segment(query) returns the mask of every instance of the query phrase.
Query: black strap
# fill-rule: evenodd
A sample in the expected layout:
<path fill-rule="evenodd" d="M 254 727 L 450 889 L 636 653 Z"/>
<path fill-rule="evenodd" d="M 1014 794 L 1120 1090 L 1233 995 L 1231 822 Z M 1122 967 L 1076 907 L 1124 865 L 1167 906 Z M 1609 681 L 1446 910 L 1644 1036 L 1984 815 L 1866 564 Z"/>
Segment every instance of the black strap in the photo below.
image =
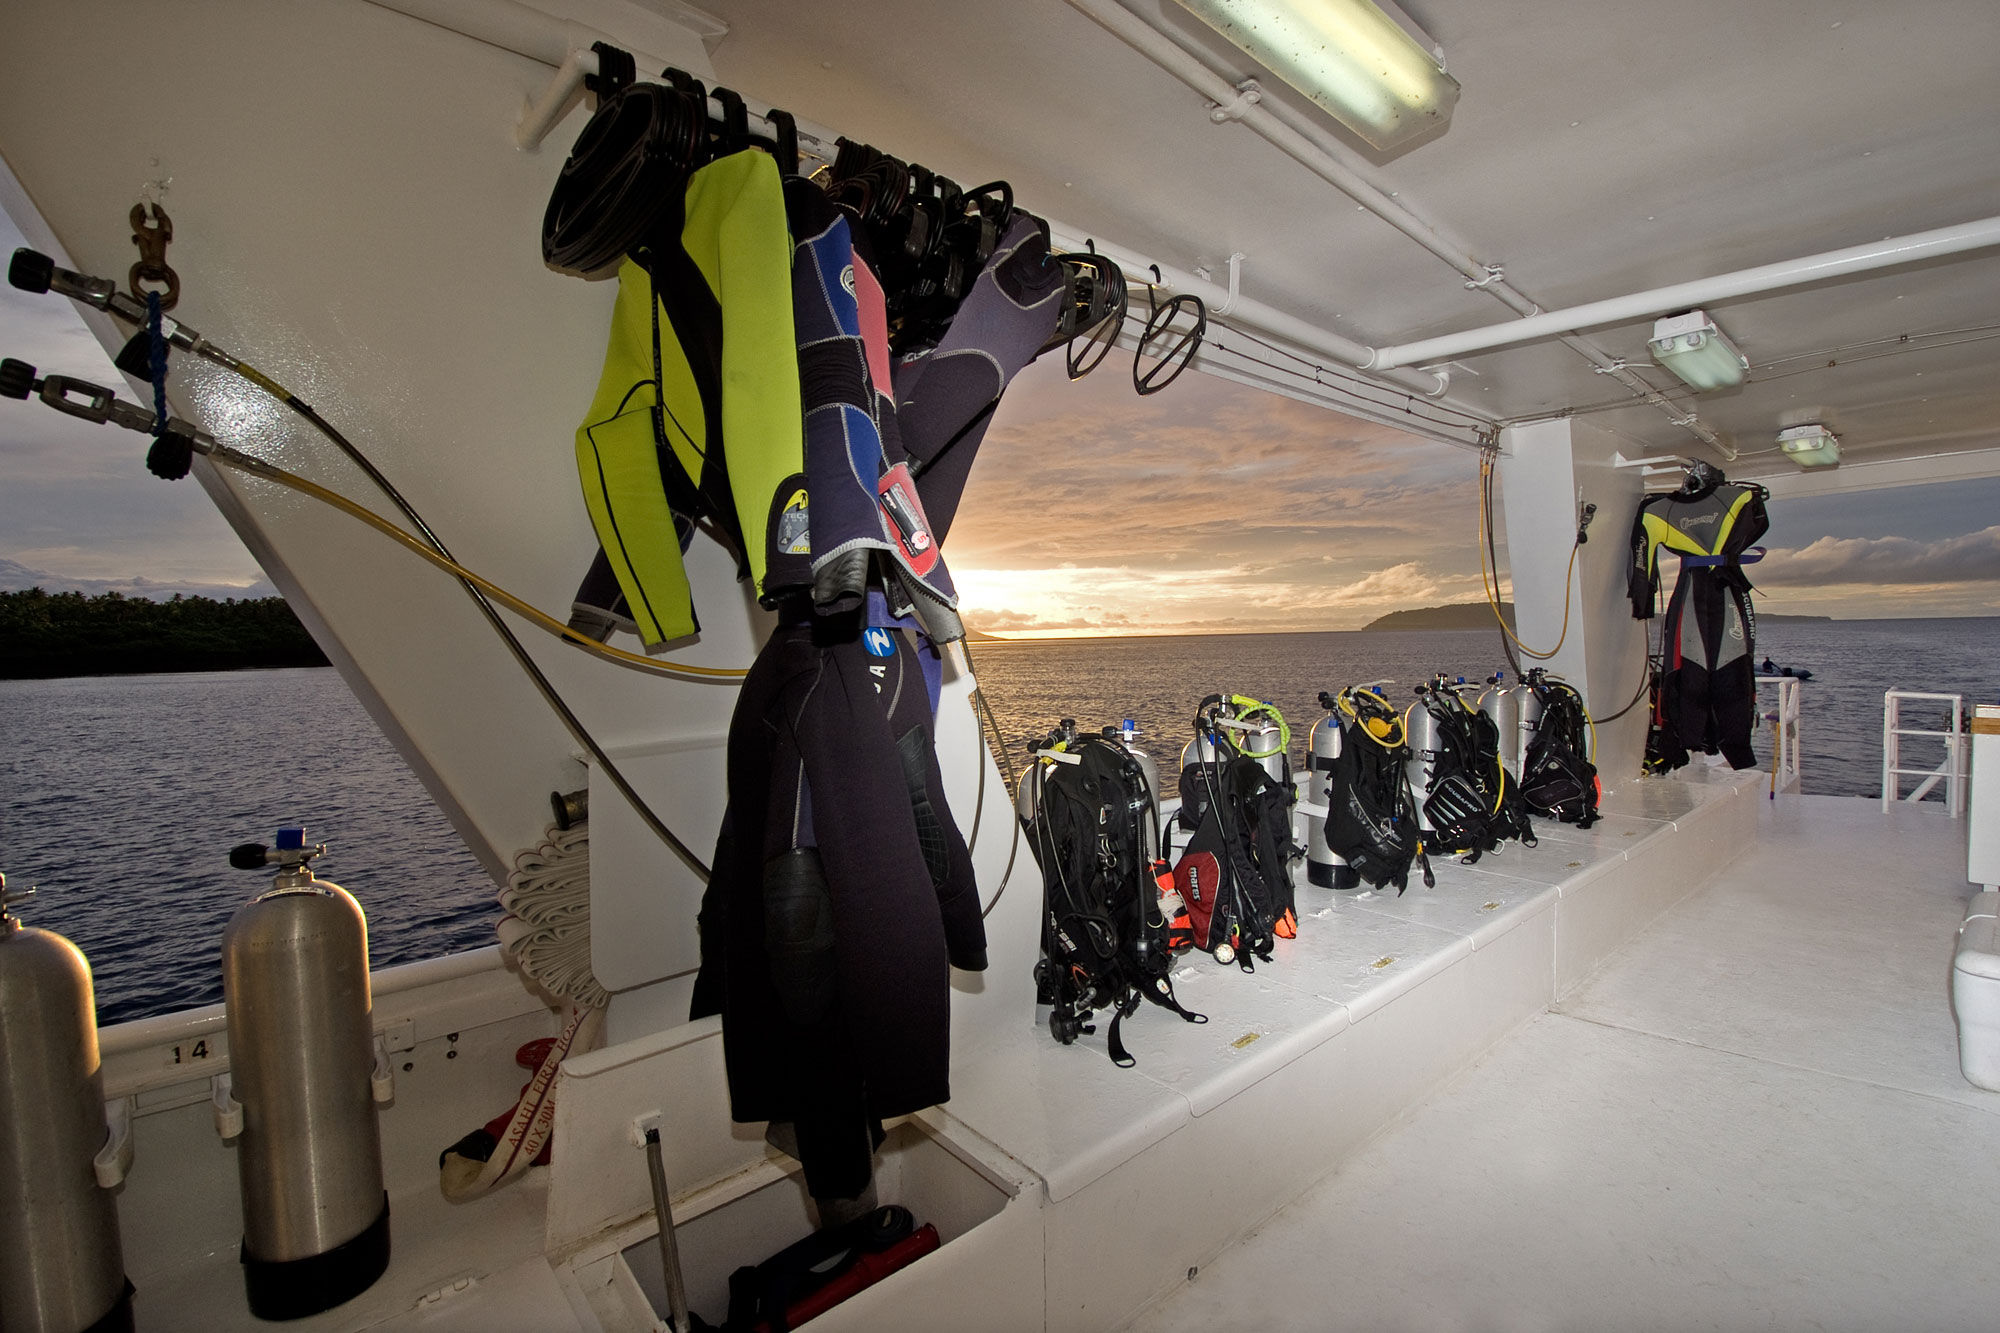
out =
<path fill-rule="evenodd" d="M 634 58 L 630 53 L 604 42 L 596 42 L 590 48 L 598 56 L 598 73 L 585 76 L 584 83 L 587 90 L 601 98 L 633 83 L 636 79 L 636 66 Z"/>

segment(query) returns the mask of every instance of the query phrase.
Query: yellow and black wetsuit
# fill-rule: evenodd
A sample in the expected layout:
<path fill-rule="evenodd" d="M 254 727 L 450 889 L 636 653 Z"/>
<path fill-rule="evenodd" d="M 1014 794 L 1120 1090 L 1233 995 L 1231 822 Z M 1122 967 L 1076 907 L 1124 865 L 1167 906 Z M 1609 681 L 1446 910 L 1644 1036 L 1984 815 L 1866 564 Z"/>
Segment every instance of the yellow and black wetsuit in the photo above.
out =
<path fill-rule="evenodd" d="M 1651 497 L 1642 504 L 1635 519 L 1631 540 L 1632 562 L 1627 586 L 1635 619 L 1650 619 L 1655 613 L 1658 584 L 1658 558 L 1661 547 L 1678 554 L 1705 557 L 1736 556 L 1747 550 L 1769 530 L 1764 487 L 1732 484 L 1710 471 L 1705 478 L 1691 480 L 1675 492 Z"/>
<path fill-rule="evenodd" d="M 666 209 L 638 262 L 624 262 L 601 381 L 576 439 L 579 474 L 594 529 L 642 639 L 652 645 L 691 634 L 698 627 L 681 557 L 696 518 L 710 518 L 738 551 L 739 568 L 765 596 L 787 578 L 778 542 L 779 512 L 802 483 L 802 426 L 792 318 L 791 253 L 777 163 L 762 151 L 745 150 L 710 163 L 691 174 L 679 209 Z"/>
<path fill-rule="evenodd" d="M 1658 772 L 1685 764 L 1690 750 L 1721 754 L 1737 770 L 1755 765 L 1751 736 L 1755 710 L 1754 615 L 1750 601 L 1751 584 L 1736 560 L 1769 530 L 1763 487 L 1731 484 L 1710 469 L 1697 473 L 1677 491 L 1644 501 L 1634 522 L 1629 590 L 1635 618 L 1646 619 L 1655 614 L 1658 552 L 1663 547 L 1684 556 L 1662 634 L 1662 668 L 1656 698 L 1647 764 Z"/>

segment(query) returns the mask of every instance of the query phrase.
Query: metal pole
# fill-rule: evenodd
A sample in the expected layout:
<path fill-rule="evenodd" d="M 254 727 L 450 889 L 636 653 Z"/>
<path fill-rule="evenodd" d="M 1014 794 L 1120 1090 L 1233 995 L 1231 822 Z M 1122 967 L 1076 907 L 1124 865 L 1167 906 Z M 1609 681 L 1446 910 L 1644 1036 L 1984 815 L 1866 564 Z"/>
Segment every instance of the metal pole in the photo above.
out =
<path fill-rule="evenodd" d="M 664 1279 L 667 1291 L 672 1322 L 677 1333 L 690 1333 L 691 1328 L 685 1288 L 664 1168 L 661 1141 L 657 1128 L 648 1128 L 645 1135 L 645 1148 L 658 1229 Z"/>
<path fill-rule="evenodd" d="M 1441 362 L 1468 354 L 1594 326 L 1627 322 L 1726 299 L 1826 281 L 1843 275 L 1900 266 L 2000 244 L 2000 218 L 1987 218 L 1672 285 L 1416 342 L 1377 349 L 1374 359 L 1362 363 L 1363 370 L 1380 371 L 1420 363 Z"/>

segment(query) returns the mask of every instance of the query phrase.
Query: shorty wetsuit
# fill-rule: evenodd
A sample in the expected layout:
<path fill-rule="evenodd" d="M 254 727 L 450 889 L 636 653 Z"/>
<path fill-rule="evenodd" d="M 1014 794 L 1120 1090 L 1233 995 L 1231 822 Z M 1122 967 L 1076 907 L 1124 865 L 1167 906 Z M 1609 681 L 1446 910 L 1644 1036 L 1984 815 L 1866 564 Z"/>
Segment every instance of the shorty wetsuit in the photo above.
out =
<path fill-rule="evenodd" d="M 803 442 L 793 329 L 789 239 L 776 163 L 762 151 L 746 150 L 710 163 L 691 174 L 679 210 L 667 208 L 642 253 L 645 263 L 623 263 L 606 357 L 594 400 L 575 438 L 579 473 L 594 529 L 633 622 L 648 645 L 686 636 L 697 628 L 681 554 L 696 518 L 716 522 L 761 594 L 786 581 L 782 513 L 803 484 Z"/>

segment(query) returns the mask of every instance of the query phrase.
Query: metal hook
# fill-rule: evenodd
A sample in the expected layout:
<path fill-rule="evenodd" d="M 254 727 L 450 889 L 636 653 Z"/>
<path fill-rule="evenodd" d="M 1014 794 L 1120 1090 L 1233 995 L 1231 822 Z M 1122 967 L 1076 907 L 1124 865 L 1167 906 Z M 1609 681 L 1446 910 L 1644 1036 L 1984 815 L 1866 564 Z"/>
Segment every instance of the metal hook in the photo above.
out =
<path fill-rule="evenodd" d="M 180 287 L 179 277 L 166 261 L 166 248 L 173 238 L 172 220 L 156 202 L 134 204 L 129 216 L 133 242 L 140 252 L 140 259 L 131 267 L 128 277 L 129 290 L 135 298 L 144 301 L 150 294 L 141 283 L 163 284 L 165 289 L 160 295 L 161 311 L 171 310 L 177 304 Z"/>

